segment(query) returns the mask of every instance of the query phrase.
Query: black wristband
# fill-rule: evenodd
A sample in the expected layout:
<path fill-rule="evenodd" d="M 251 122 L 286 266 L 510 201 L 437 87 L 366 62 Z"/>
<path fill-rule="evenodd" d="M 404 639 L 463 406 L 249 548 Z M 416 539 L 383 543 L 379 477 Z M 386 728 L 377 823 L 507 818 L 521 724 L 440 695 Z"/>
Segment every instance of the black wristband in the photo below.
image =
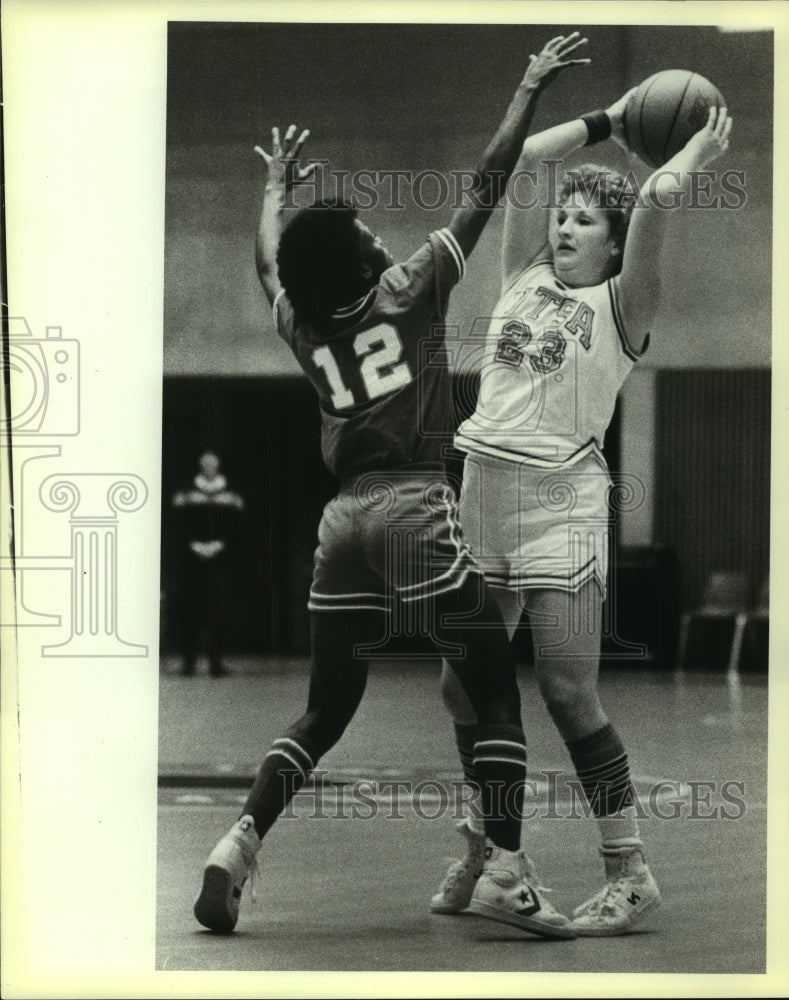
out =
<path fill-rule="evenodd" d="M 605 110 L 596 110 L 587 114 L 581 116 L 581 120 L 586 124 L 588 135 L 587 140 L 584 145 L 589 146 L 606 139 L 610 137 L 612 128 L 610 118 Z"/>

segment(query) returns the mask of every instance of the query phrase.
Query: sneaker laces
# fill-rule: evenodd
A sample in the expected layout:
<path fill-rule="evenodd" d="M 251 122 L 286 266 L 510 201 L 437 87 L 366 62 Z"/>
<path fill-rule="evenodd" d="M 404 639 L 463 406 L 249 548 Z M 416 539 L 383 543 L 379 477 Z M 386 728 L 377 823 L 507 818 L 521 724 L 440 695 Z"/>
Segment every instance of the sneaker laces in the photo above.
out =
<path fill-rule="evenodd" d="M 242 890 L 248 882 L 250 898 L 252 902 L 257 902 L 256 883 L 261 877 L 261 871 L 258 854 L 255 849 L 250 847 L 249 843 L 244 838 L 242 834 L 236 838 L 236 842 L 240 848 L 243 860 L 248 870 L 248 874 Z"/>
<path fill-rule="evenodd" d="M 258 858 L 254 856 L 249 866 L 249 874 L 248 878 L 250 899 L 252 903 L 257 903 L 256 883 L 261 877 L 261 871 Z"/>
<path fill-rule="evenodd" d="M 520 852 L 520 863 L 519 876 L 505 865 L 498 870 L 517 877 L 526 882 L 534 890 L 540 893 L 550 894 L 554 892 L 552 888 L 542 885 L 533 862 L 522 852 Z M 492 874 L 498 869 L 491 867 L 488 871 Z"/>
<path fill-rule="evenodd" d="M 446 872 L 439 890 L 446 890 L 455 886 L 465 870 L 470 872 L 471 868 L 468 859 L 459 859 L 447 857 L 443 861 L 450 865 Z"/>
<path fill-rule="evenodd" d="M 438 891 L 445 891 L 454 887 L 456 883 L 462 866 L 460 861 L 452 859 L 444 859 L 453 862 L 447 870 Z"/>
<path fill-rule="evenodd" d="M 620 878 L 608 881 L 604 887 L 590 900 L 588 905 L 583 912 L 588 915 L 601 914 L 611 914 L 616 912 L 618 903 L 626 888 L 625 880 Z"/>
<path fill-rule="evenodd" d="M 525 879 L 531 887 L 540 892 L 550 894 L 555 891 L 551 888 L 543 885 L 540 880 L 533 862 L 526 855 L 522 855 L 521 872 L 521 877 Z"/>

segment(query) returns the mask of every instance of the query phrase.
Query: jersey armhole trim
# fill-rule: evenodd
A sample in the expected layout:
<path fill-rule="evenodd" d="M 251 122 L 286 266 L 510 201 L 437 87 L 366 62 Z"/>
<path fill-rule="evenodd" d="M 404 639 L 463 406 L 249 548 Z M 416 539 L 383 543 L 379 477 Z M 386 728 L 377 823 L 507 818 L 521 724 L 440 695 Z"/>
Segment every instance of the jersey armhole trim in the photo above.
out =
<path fill-rule="evenodd" d="M 612 314 L 619 339 L 624 352 L 632 361 L 637 362 L 646 351 L 649 345 L 649 334 L 645 339 L 640 351 L 636 350 L 630 343 L 625 330 L 618 298 L 618 288 L 616 284 L 616 276 L 607 281 Z"/>
<path fill-rule="evenodd" d="M 446 227 L 436 231 L 436 235 L 446 246 L 453 258 L 457 268 L 459 281 L 463 279 L 465 274 L 465 258 L 462 250 L 452 232 Z"/>
<path fill-rule="evenodd" d="M 276 333 L 282 337 L 282 334 L 280 330 L 279 317 L 279 304 L 280 300 L 284 294 L 284 289 L 280 289 L 280 290 L 275 297 L 272 303 L 272 314 Z"/>

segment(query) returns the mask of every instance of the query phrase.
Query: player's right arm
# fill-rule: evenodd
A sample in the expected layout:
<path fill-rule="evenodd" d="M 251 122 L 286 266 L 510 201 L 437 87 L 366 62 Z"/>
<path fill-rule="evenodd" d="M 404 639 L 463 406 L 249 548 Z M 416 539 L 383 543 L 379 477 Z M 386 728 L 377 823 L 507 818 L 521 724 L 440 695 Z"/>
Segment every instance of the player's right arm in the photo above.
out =
<path fill-rule="evenodd" d="M 570 54 L 588 41 L 578 37 L 578 31 L 568 36 L 558 36 L 548 42 L 537 56 L 532 55 L 525 75 L 513 98 L 497 131 L 487 148 L 475 173 L 476 184 L 467 204 L 456 211 L 449 226 L 465 257 L 472 252 L 492 212 L 504 191 L 515 166 L 529 128 L 539 96 L 564 68 L 575 65 L 589 64 L 590 59 L 568 58 Z"/>
<path fill-rule="evenodd" d="M 525 142 L 514 170 L 509 194 L 506 203 L 501 258 L 502 291 L 508 287 L 517 276 L 544 254 L 548 243 L 549 215 L 547 209 L 550 189 L 549 174 L 551 161 L 558 164 L 568 154 L 584 146 L 588 137 L 587 125 L 580 118 L 553 127 L 528 138 Z"/>
<path fill-rule="evenodd" d="M 548 210 L 553 166 L 558 166 L 567 155 L 585 146 L 590 140 L 590 132 L 585 120 L 579 117 L 541 132 L 526 139 L 512 177 L 510 193 L 506 203 L 501 263 L 502 267 L 502 290 L 506 289 L 519 274 L 546 253 L 550 218 Z M 605 113 L 610 117 L 615 108 L 624 107 L 630 94 L 630 90 Z"/>
<path fill-rule="evenodd" d="M 259 279 L 270 303 L 274 302 L 281 289 L 277 272 L 277 251 L 282 230 L 282 217 L 287 193 L 293 187 L 307 180 L 316 168 L 316 164 L 310 164 L 304 168 L 299 168 L 298 159 L 302 145 L 309 136 L 309 130 L 303 130 L 297 137 L 297 127 L 291 124 L 281 142 L 278 128 L 272 128 L 272 150 L 270 154 L 258 145 L 253 150 L 263 158 L 268 168 L 262 208 L 256 241 L 256 267 Z"/>

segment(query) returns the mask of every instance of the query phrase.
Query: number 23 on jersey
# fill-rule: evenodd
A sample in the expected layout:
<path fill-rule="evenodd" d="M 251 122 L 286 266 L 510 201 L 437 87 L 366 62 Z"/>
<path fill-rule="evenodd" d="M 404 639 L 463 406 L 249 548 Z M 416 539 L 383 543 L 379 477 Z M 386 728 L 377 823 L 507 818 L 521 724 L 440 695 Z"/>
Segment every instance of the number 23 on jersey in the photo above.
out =
<path fill-rule="evenodd" d="M 402 359 L 403 345 L 397 330 L 392 324 L 380 324 L 356 335 L 352 343 L 361 383 L 368 400 L 374 400 L 408 384 L 414 378 L 408 362 Z M 315 366 L 323 371 L 328 383 L 333 408 L 339 410 L 351 408 L 366 400 L 356 398 L 344 379 L 336 358 L 329 345 L 324 345 L 313 351 L 312 360 Z"/>

